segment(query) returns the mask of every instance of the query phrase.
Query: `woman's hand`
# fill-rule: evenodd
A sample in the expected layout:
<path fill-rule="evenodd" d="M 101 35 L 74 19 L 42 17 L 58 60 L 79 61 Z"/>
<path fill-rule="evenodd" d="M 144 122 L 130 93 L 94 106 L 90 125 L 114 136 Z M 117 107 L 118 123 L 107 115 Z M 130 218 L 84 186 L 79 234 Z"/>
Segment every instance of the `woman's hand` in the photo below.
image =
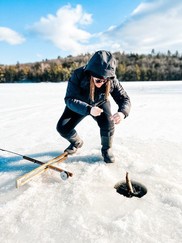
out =
<path fill-rule="evenodd" d="M 90 113 L 92 116 L 97 117 L 95 116 L 100 116 L 103 111 L 102 109 L 96 106 L 95 106 L 91 108 Z"/>
<path fill-rule="evenodd" d="M 124 118 L 125 116 L 122 112 L 119 112 L 115 113 L 112 117 L 111 115 L 111 120 L 113 120 L 115 124 L 119 124 Z"/>

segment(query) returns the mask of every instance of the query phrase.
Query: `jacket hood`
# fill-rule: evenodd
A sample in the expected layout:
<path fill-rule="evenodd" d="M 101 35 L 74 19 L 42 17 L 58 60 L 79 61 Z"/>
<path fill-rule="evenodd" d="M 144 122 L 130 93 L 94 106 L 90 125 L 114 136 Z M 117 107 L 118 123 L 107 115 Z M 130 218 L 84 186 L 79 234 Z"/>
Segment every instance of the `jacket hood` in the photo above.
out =
<path fill-rule="evenodd" d="M 111 53 L 107 51 L 101 50 L 102 51 L 97 51 L 91 58 L 85 68 L 85 72 L 86 71 L 90 72 L 91 75 L 98 78 L 105 78 L 103 79 L 109 78 L 113 78 L 115 77 L 116 65 L 116 60 L 112 55 Z"/>

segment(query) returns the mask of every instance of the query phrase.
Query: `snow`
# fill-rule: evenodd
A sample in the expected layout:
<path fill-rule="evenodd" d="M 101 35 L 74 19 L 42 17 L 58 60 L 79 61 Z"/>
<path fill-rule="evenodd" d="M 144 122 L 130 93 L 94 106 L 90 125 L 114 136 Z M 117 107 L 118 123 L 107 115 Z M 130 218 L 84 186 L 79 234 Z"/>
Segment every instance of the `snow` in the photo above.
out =
<path fill-rule="evenodd" d="M 122 83 L 132 102 L 132 109 L 129 117 L 116 127 L 113 148 L 116 159 L 116 164 L 104 164 L 100 152 L 100 143 L 99 130 L 94 120 L 90 117 L 85 118 L 76 129 L 84 141 L 84 147 L 75 155 L 71 156 L 58 166 L 74 173 L 73 177 L 65 181 L 61 180 L 59 173 L 50 170 L 35 178 L 18 189 L 15 186 L 16 179 L 39 166 L 25 160 L 19 156 L 0 151 L 0 242 L 7 243 L 22 243 L 26 242 L 55 243 L 61 242 L 68 243 L 116 243 L 120 242 L 129 243 L 180 243 L 182 238 L 182 162 L 182 81 L 173 82 L 142 82 Z M 56 130 L 56 124 L 64 109 L 64 96 L 66 88 L 66 83 L 42 83 L 38 84 L 0 84 L 0 148 L 11 150 L 40 160 L 44 162 L 62 153 L 68 142 L 59 136 Z M 127 170 L 130 178 L 147 186 L 148 192 L 143 198 L 127 198 L 117 193 L 113 186 L 124 179 Z M 113 114 L 117 108 L 111 98 Z"/>

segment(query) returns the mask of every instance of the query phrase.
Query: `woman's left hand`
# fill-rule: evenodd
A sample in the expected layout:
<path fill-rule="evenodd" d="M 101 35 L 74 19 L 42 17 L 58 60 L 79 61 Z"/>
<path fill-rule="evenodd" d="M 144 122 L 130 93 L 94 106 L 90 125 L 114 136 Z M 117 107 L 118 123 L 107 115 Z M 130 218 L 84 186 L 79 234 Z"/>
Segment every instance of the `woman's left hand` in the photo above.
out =
<path fill-rule="evenodd" d="M 111 116 L 111 120 L 113 120 L 115 124 L 119 124 L 124 118 L 125 116 L 122 112 L 119 112 L 115 113 L 115 114 Z"/>

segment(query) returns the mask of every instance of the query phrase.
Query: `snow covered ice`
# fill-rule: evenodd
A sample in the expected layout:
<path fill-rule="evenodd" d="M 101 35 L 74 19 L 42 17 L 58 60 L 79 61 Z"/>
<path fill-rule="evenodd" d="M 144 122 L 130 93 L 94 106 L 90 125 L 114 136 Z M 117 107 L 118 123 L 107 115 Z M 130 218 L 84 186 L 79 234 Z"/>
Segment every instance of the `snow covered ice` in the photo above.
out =
<path fill-rule="evenodd" d="M 113 148 L 116 159 L 116 164 L 105 164 L 102 160 L 100 149 L 100 143 L 99 130 L 94 120 L 89 116 L 77 126 L 77 131 L 84 141 L 84 145 L 77 154 L 69 157 L 60 167 L 73 172 L 74 176 L 65 181 L 61 180 L 59 173 L 50 170 L 32 180 L 17 190 L 15 184 L 17 178 L 38 166 L 18 156 L 0 151 L 0 243 L 22 243 L 26 242 L 55 243 L 116 243 L 120 242 L 127 243 L 180 243 L 182 238 L 182 110 L 182 81 L 174 82 L 140 82 L 122 83 L 131 99 L 132 105 L 130 116 L 120 124 L 116 126 Z M 41 83 L 39 84 L 0 84 L 0 148 L 11 150 L 21 154 L 26 155 L 45 162 L 63 152 L 64 148 L 68 146 L 68 142 L 59 136 L 56 130 L 56 124 L 64 109 L 64 97 L 67 83 Z M 118 182 L 124 180 L 128 170 L 130 178 L 147 186 L 148 192 L 143 198 L 126 198 L 116 192 L 114 185 Z M 113 114 L 117 108 L 111 98 Z"/>

